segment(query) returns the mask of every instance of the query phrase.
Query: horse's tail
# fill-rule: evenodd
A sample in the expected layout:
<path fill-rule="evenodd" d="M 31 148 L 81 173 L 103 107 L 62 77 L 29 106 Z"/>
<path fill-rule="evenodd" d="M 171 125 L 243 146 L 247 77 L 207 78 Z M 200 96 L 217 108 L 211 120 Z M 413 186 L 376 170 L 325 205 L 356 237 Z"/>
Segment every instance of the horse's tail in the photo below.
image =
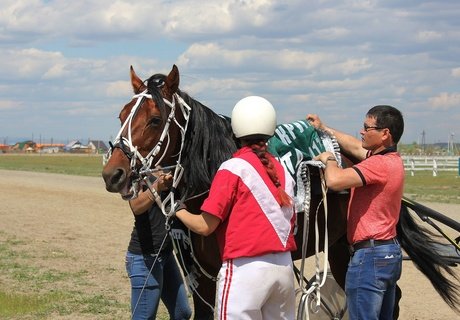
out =
<path fill-rule="evenodd" d="M 432 239 L 440 237 L 438 235 L 417 224 L 405 205 L 402 203 L 401 210 L 400 220 L 397 227 L 398 237 L 402 247 L 406 252 L 419 270 L 429 279 L 435 289 L 445 302 L 456 312 L 460 312 L 459 306 L 460 298 L 460 290 L 458 284 L 458 279 L 452 267 L 456 266 L 454 259 L 439 253 L 439 246 L 445 245 Z"/>

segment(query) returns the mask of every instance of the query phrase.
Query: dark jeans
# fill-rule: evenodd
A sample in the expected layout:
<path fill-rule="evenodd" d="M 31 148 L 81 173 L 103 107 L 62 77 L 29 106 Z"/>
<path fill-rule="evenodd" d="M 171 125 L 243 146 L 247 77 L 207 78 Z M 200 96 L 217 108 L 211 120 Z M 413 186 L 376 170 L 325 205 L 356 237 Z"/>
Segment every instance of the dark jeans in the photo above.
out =
<path fill-rule="evenodd" d="M 188 299 L 183 280 L 174 257 L 172 253 L 164 255 L 160 255 L 155 263 L 156 256 L 134 254 L 128 251 L 126 255 L 126 269 L 131 282 L 131 305 L 132 319 L 136 320 L 147 319 L 155 319 L 160 299 L 160 297 L 168 310 L 171 319 L 179 320 L 190 319 L 192 312 L 188 303 Z M 151 274 L 150 271 L 155 261 Z"/>
<path fill-rule="evenodd" d="M 396 281 L 401 277 L 402 263 L 402 252 L 399 244 L 389 244 L 357 250 L 351 258 L 346 276 L 346 283 L 345 288 L 347 299 L 347 303 L 350 320 L 356 319 L 377 320 L 388 320 L 393 319 L 393 312 L 395 300 Z"/>

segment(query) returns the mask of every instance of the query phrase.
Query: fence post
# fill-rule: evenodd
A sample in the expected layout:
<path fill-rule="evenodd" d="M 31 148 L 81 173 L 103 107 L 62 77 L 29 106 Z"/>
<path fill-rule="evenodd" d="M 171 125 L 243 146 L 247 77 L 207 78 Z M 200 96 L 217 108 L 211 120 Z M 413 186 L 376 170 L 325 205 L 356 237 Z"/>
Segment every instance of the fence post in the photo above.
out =
<path fill-rule="evenodd" d="M 458 159 L 458 174 L 460 177 L 460 156 Z"/>
<path fill-rule="evenodd" d="M 438 172 L 437 168 L 437 164 L 436 159 L 433 159 L 433 176 L 436 177 L 437 175 L 437 170 Z"/>
<path fill-rule="evenodd" d="M 414 176 L 415 162 L 413 158 L 411 160 L 410 158 L 411 166 L 411 176 Z M 459 161 L 460 163 L 460 158 Z M 460 171 L 459 172 L 460 174 Z"/>

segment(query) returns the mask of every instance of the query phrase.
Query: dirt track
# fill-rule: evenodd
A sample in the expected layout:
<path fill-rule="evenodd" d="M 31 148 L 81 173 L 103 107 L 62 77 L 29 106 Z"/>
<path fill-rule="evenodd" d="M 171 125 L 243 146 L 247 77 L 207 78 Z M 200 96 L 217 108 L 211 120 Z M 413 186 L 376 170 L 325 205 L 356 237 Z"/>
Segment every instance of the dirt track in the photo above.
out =
<path fill-rule="evenodd" d="M 96 178 L 0 170 L 0 239 L 15 239 L 23 241 L 31 251 L 51 258 L 34 260 L 38 267 L 61 269 L 70 272 L 76 272 L 80 270 L 91 270 L 83 290 L 104 293 L 126 304 L 129 300 L 129 286 L 124 267 L 124 257 L 133 221 L 128 205 L 117 195 L 106 192 L 101 178 Z M 443 319 L 454 320 L 460 317 L 448 308 L 421 273 L 414 268 L 411 262 L 405 260 L 400 285 L 403 291 L 400 319 Z M 436 204 L 430 203 L 429 207 L 460 221 L 460 205 Z M 19 286 L 0 274 L 0 282 L 3 288 Z M 108 319 L 129 319 L 128 314 L 111 315 Z M 72 318 L 85 319 L 85 316 Z M 86 319 L 95 319 L 93 316 Z"/>

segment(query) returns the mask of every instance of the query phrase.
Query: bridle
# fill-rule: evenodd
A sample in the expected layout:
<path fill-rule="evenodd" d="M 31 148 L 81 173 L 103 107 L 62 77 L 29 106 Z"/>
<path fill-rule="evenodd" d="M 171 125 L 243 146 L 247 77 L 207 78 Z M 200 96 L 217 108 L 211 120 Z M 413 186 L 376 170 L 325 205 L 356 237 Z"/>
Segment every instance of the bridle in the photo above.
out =
<path fill-rule="evenodd" d="M 119 148 L 130 161 L 131 179 L 131 183 L 130 192 L 132 192 L 131 200 L 137 197 L 142 181 L 146 184 L 155 196 L 155 200 L 165 216 L 169 217 L 173 215 L 174 211 L 174 191 L 180 182 L 183 174 L 184 170 L 181 164 L 181 156 L 185 141 L 185 136 L 190 118 L 191 109 L 178 93 L 172 94 L 172 101 L 163 98 L 164 103 L 170 108 L 170 112 L 168 116 L 162 132 L 158 141 L 155 145 L 145 157 L 138 151 L 138 146 L 133 145 L 132 132 L 132 122 L 141 107 L 146 99 L 152 99 L 152 96 L 147 89 L 142 92 L 133 96 L 133 99 L 137 99 L 128 116 L 121 127 L 115 139 L 110 144 L 111 147 L 105 157 L 104 164 L 108 162 L 115 149 Z M 166 198 L 162 201 L 153 187 L 149 177 L 155 172 L 166 169 L 172 169 L 173 173 L 173 180 L 171 190 Z M 168 167 L 160 167 L 161 162 L 169 149 L 170 141 L 169 129 L 172 122 L 178 127 L 181 135 L 181 143 L 177 158 L 176 164 Z M 177 106 L 179 108 L 186 123 L 182 126 L 177 120 L 175 114 Z M 162 154 L 159 154 L 162 146 L 165 142 L 166 144 Z M 166 210 L 168 201 L 170 205 Z M 159 158 L 154 163 L 154 158 Z M 122 135 L 126 131 L 127 136 Z"/>

